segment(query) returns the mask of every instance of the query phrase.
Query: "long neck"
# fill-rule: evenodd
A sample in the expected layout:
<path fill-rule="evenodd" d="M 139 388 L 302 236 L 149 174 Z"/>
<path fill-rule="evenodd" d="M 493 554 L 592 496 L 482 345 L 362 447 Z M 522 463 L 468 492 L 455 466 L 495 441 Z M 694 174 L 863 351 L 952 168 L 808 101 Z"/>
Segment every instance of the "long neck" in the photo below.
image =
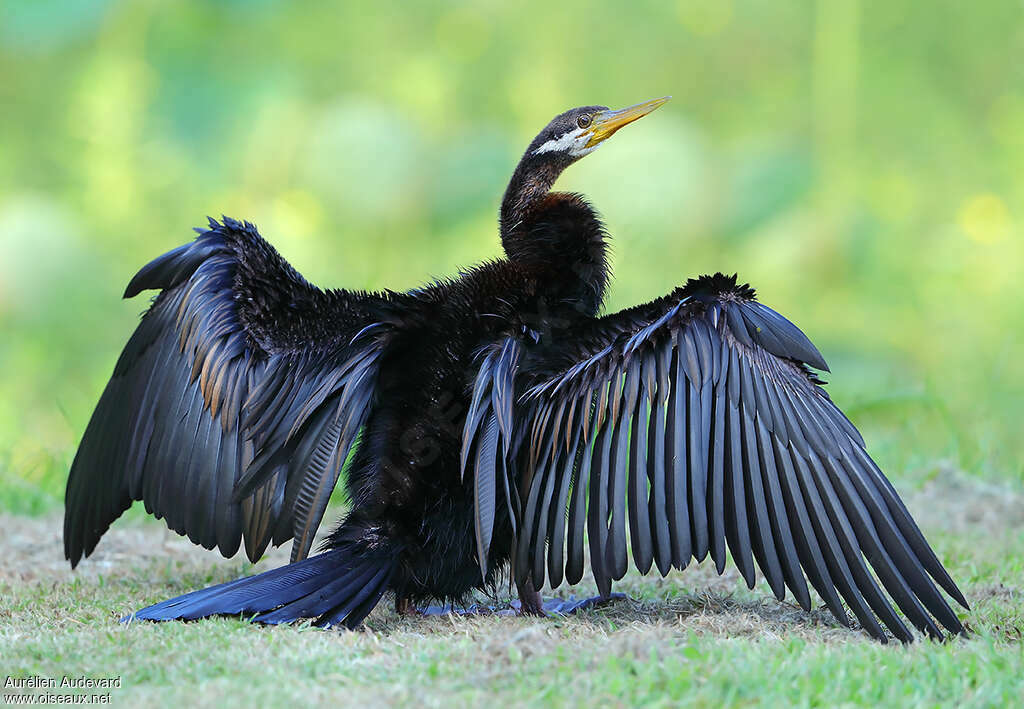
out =
<path fill-rule="evenodd" d="M 543 160 L 533 156 L 528 152 L 519 163 L 507 187 L 500 210 L 500 233 L 507 253 L 509 249 L 509 239 L 522 228 L 542 202 L 556 180 L 567 165 L 555 160 Z"/>
<path fill-rule="evenodd" d="M 597 215 L 587 202 L 579 195 L 549 191 L 551 187 L 566 165 L 532 160 L 528 154 L 516 169 L 507 189 L 501 206 L 500 229 L 503 247 L 509 259 L 533 273 L 545 284 L 542 288 L 567 303 L 574 302 L 578 311 L 592 315 L 602 301 L 609 270 L 607 262 L 606 233 Z"/>

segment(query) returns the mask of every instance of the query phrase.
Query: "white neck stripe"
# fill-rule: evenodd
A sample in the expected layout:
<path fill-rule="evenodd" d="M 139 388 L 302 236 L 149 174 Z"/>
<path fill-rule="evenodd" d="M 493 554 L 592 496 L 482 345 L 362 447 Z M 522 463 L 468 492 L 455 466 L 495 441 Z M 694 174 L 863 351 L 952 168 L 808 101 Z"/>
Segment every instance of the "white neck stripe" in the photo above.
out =
<path fill-rule="evenodd" d="M 533 155 L 549 152 L 568 152 L 571 157 L 580 157 L 593 151 L 597 146 L 587 148 L 586 145 L 590 137 L 590 132 L 582 128 L 578 128 L 564 134 L 556 139 L 549 140 L 533 151 Z"/>

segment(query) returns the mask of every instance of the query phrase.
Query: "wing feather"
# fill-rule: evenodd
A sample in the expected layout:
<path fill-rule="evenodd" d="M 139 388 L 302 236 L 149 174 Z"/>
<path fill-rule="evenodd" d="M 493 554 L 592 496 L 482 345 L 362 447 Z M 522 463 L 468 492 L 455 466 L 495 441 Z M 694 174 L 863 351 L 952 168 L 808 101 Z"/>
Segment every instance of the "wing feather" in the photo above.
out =
<path fill-rule="evenodd" d="M 572 411 L 578 401 L 574 399 L 568 418 L 568 424 L 573 432 L 568 448 L 564 453 L 564 466 L 559 480 L 558 497 L 551 509 L 551 535 L 548 547 L 548 571 L 550 583 L 554 588 L 561 584 L 564 571 L 564 553 L 570 483 L 577 469 L 580 438 L 581 432 L 578 426 L 572 427 L 573 418 Z"/>
<path fill-rule="evenodd" d="M 164 255 L 142 268 L 126 289 L 126 298 L 151 288 L 161 290 L 126 345 L 87 428 L 71 468 L 66 494 L 65 553 L 73 566 L 90 553 L 106 529 L 135 500 L 143 500 L 147 510 L 196 543 L 231 557 L 243 541 L 250 559 L 258 559 L 273 538 L 278 544 L 294 536 L 293 559 L 305 558 L 349 450 L 370 408 L 379 356 L 387 331 L 366 326 L 383 318 L 391 296 L 320 291 L 306 282 L 262 239 L 251 224 L 226 219 L 201 231 L 197 239 Z M 318 426 L 326 416 L 335 424 Z"/>
<path fill-rule="evenodd" d="M 530 489 L 530 513 L 519 520 L 528 539 L 516 579 L 543 584 L 545 567 L 552 586 L 581 580 L 585 527 L 594 577 L 602 595 L 626 572 L 628 545 L 632 546 L 634 563 L 645 574 L 654 564 L 662 574 L 709 555 L 721 573 L 728 550 L 749 587 L 755 583 L 755 562 L 779 600 L 789 590 L 805 610 L 813 605 L 808 581 L 841 624 L 850 624 L 843 601 L 869 634 L 885 641 L 887 631 L 904 642 L 914 637 L 904 620 L 933 637 L 964 629 L 939 588 L 963 605 L 967 604 L 890 483 L 867 454 L 860 433 L 827 396 L 811 368 L 828 371 L 822 355 L 793 323 L 753 299 L 753 290 L 719 274 L 696 280 L 655 303 L 582 323 L 576 337 L 566 337 L 548 369 L 543 348 L 522 355 L 529 364 L 515 411 L 517 428 L 533 426 L 535 434 L 521 455 L 542 460 L 543 472 Z M 537 411 L 559 412 L 536 427 Z M 580 409 L 575 420 L 563 412 Z"/>
<path fill-rule="evenodd" d="M 637 390 L 632 406 L 632 424 L 630 433 L 628 483 L 629 530 L 635 565 L 644 575 L 650 570 L 654 557 L 648 503 L 648 467 L 647 463 L 648 447 L 649 414 L 653 384 L 650 359 L 635 360 L 632 367 L 637 369 Z"/>
<path fill-rule="evenodd" d="M 667 487 L 666 482 L 667 471 L 672 459 L 666 452 L 666 411 L 670 394 L 668 371 L 664 356 L 657 357 L 652 355 L 651 359 L 656 360 L 657 396 L 649 423 L 649 439 L 648 468 L 651 485 L 649 509 L 657 568 L 663 577 L 670 571 L 672 560 L 672 536 L 670 527 L 666 494 Z"/>

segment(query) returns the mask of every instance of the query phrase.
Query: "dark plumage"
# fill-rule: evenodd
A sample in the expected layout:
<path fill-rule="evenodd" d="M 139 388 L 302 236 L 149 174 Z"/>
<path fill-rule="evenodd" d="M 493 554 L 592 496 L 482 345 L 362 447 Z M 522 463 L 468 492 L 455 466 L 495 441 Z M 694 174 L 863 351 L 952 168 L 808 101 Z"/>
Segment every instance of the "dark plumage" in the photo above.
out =
<path fill-rule="evenodd" d="M 161 291 L 124 350 L 88 426 L 71 469 L 66 495 L 65 550 L 72 567 L 91 552 L 106 529 L 134 500 L 197 543 L 231 557 L 243 542 L 249 559 L 258 560 L 268 545 L 293 540 L 291 565 L 143 608 L 135 617 L 156 620 L 244 613 L 268 624 L 312 617 L 319 625 L 357 626 L 388 590 L 401 610 L 432 599 L 458 601 L 475 588 L 491 586 L 509 564 L 526 612 L 539 612 L 539 587 L 580 581 L 586 553 L 602 596 L 627 571 L 630 554 L 639 571 L 667 571 L 710 556 L 721 572 L 728 550 L 751 588 L 759 566 L 778 599 L 788 587 L 803 608 L 812 604 L 806 578 L 842 624 L 849 624 L 843 601 L 872 636 L 912 639 L 891 598 L 913 626 L 936 637 L 964 630 L 935 583 L 966 608 L 966 603 L 889 483 L 865 452 L 862 437 L 826 395 L 813 371 L 828 369 L 819 351 L 791 322 L 756 301 L 753 289 L 721 274 L 699 278 L 650 303 L 598 318 L 608 279 L 605 228 L 582 196 L 548 191 L 561 172 L 621 127 L 661 105 L 660 100 L 618 111 L 586 106 L 559 115 L 533 140 L 512 177 L 500 209 L 500 234 L 507 258 L 470 268 L 457 278 L 405 293 L 323 291 L 307 283 L 247 224 L 225 218 L 143 268 L 127 287 L 126 298 L 150 288 Z M 329 497 L 354 446 L 345 481 L 352 507 L 318 555 L 306 558 Z"/>

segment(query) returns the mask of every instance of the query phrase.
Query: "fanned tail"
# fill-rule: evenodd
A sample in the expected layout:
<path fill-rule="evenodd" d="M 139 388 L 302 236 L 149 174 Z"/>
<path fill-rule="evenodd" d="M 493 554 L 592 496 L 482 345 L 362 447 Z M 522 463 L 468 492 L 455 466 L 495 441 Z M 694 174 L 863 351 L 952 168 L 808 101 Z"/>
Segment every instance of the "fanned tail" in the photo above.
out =
<path fill-rule="evenodd" d="M 191 620 L 216 615 L 253 615 L 251 621 L 268 624 L 284 623 L 311 618 L 318 627 L 341 625 L 350 629 L 357 627 L 374 608 L 388 587 L 395 565 L 393 557 L 341 548 L 331 550 L 301 561 L 255 575 L 192 592 L 145 608 L 123 618 L 123 622 L 133 618 L 152 621 Z"/>

